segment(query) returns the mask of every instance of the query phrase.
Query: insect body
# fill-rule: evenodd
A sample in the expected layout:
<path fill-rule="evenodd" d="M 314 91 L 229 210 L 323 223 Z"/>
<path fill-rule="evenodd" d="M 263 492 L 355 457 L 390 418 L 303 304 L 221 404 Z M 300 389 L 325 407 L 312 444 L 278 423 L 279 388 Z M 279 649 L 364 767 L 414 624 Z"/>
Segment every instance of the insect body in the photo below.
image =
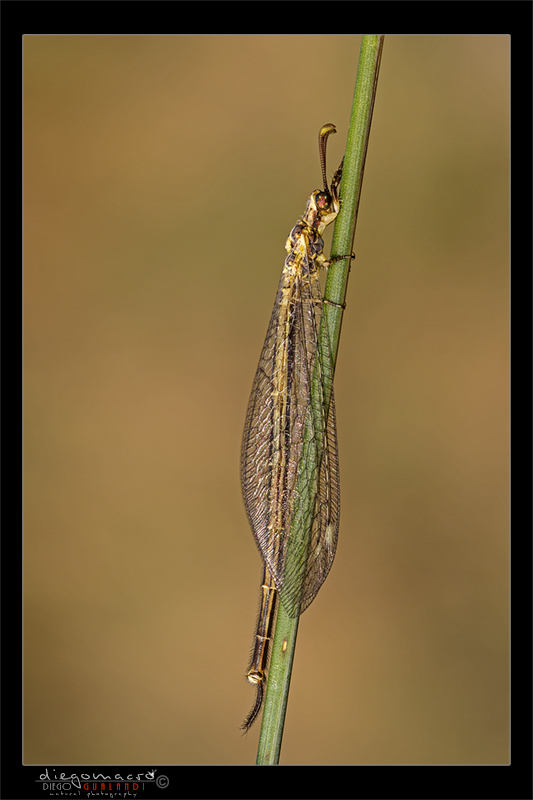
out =
<path fill-rule="evenodd" d="M 264 563 L 261 604 L 252 662 L 246 678 L 257 687 L 257 700 L 242 728 L 247 731 L 260 711 L 265 683 L 269 641 L 278 593 L 289 616 L 296 617 L 311 603 L 328 574 L 335 555 L 340 512 L 337 442 L 332 380 L 333 368 L 327 338 L 319 335 L 323 304 L 318 269 L 330 265 L 323 253 L 323 232 L 338 214 L 342 162 L 328 189 L 325 167 L 325 143 L 335 127 L 329 123 L 320 130 L 319 143 L 324 189 L 312 192 L 305 213 L 292 230 L 286 242 L 287 253 L 270 322 L 255 377 L 249 402 L 243 438 L 241 460 L 241 481 L 246 511 Z"/>

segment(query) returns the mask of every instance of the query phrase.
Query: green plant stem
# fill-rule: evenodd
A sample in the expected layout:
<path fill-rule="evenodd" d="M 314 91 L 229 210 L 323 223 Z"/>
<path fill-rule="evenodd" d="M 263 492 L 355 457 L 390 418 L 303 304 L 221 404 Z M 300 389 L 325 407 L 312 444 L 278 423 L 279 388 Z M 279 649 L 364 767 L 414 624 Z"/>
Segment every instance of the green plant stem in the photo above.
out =
<path fill-rule="evenodd" d="M 341 208 L 335 223 L 331 252 L 332 257 L 348 254 L 352 252 L 373 110 L 381 59 L 384 35 L 364 35 L 362 40 L 359 63 L 346 148 L 341 187 Z M 350 261 L 346 259 L 334 262 L 329 269 L 324 296 L 328 301 L 344 306 L 350 265 Z M 325 315 L 329 336 L 329 343 L 334 372 L 338 348 L 343 312 L 343 308 L 325 304 Z"/>
<path fill-rule="evenodd" d="M 336 221 L 332 245 L 332 256 L 350 254 L 352 249 L 376 89 L 384 35 L 363 35 L 341 185 L 341 209 Z M 279 760 L 299 617 L 290 618 L 280 601 L 277 616 L 256 765 L 277 765 Z M 320 335 L 320 347 L 323 352 L 329 352 L 331 361 L 331 377 L 335 368 L 350 262 L 349 258 L 334 262 L 329 269 L 324 297 L 330 302 L 324 304 Z"/>

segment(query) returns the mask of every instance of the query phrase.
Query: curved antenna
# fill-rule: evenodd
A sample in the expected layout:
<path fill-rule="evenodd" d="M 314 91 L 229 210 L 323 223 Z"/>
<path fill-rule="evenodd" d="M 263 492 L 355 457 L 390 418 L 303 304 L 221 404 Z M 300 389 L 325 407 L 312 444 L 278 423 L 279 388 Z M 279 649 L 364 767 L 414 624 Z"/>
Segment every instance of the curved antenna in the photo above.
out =
<path fill-rule="evenodd" d="M 319 151 L 324 187 L 325 192 L 329 193 L 326 170 L 326 147 L 327 139 L 331 133 L 336 133 L 336 128 L 334 124 L 328 123 L 321 128 L 319 134 Z"/>

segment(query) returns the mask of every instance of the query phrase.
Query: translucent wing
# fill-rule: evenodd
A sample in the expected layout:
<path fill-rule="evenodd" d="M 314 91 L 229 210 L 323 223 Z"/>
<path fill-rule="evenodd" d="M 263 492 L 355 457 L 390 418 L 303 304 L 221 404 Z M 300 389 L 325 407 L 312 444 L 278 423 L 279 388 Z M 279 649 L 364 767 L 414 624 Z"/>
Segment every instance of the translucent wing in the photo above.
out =
<path fill-rule="evenodd" d="M 242 446 L 241 475 L 244 500 L 250 523 L 261 554 L 273 576 L 287 613 L 295 617 L 311 603 L 328 574 L 335 555 L 338 533 L 340 504 L 337 442 L 331 361 L 328 348 L 320 352 L 318 341 L 322 303 L 316 264 L 305 255 L 294 270 L 284 269 L 249 401 Z"/>

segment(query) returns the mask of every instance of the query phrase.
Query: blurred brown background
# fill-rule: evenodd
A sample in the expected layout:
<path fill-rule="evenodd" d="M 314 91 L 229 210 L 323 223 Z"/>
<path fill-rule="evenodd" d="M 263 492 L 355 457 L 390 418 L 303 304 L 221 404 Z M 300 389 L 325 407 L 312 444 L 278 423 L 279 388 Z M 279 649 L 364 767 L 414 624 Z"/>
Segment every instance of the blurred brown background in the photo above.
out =
<path fill-rule="evenodd" d="M 240 440 L 248 397 L 284 258 L 284 241 L 320 180 L 316 133 L 330 120 L 339 130 L 329 143 L 330 176 L 343 155 L 359 54 L 360 36 L 25 36 L 25 763 L 254 764 L 259 724 L 244 738 L 238 731 L 255 695 L 245 678 L 258 604 L 260 561 L 241 503 L 239 476 Z M 336 377 L 342 504 L 339 549 L 330 577 L 301 621 L 281 759 L 283 764 L 495 764 L 508 762 L 508 219 L 509 37 L 497 36 L 387 36 L 382 61 Z"/>

